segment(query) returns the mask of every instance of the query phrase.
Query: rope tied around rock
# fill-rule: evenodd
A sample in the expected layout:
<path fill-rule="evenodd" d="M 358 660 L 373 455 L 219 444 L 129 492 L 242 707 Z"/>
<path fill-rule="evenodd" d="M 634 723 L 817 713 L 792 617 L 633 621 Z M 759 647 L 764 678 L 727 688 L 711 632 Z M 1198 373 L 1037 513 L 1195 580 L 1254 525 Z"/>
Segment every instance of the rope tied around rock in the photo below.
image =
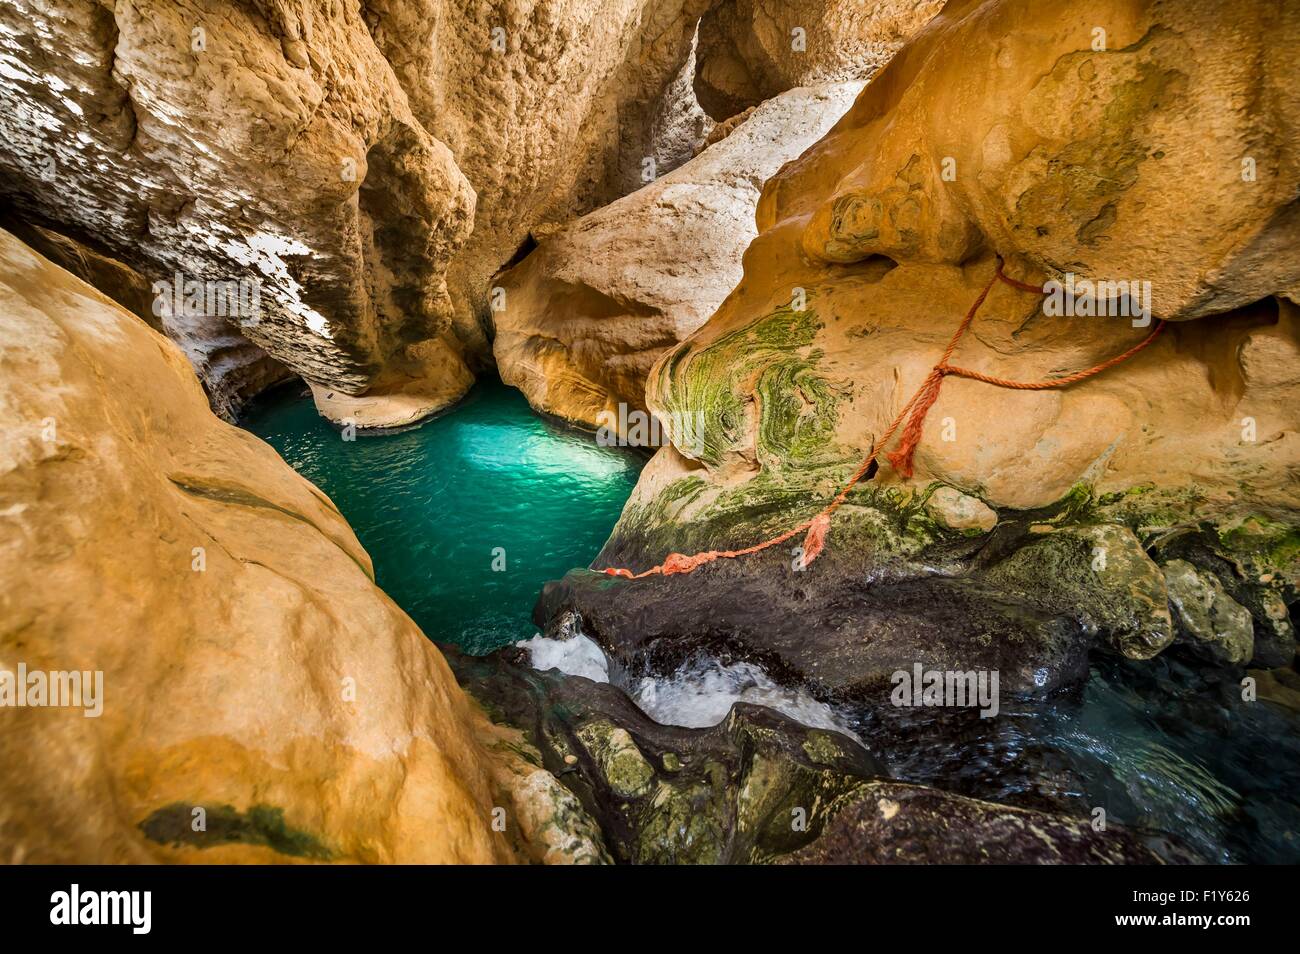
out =
<path fill-rule="evenodd" d="M 805 568 L 823 551 L 832 515 L 846 500 L 850 492 L 867 474 L 880 453 L 903 425 L 897 449 L 885 455 L 893 467 L 902 477 L 909 478 L 913 475 L 913 456 L 920 439 L 926 415 L 938 398 L 945 378 L 954 375 L 1013 390 L 1047 390 L 1065 387 L 1101 373 L 1129 359 L 1150 345 L 1164 329 L 1166 323 L 1157 318 L 1154 328 L 1146 338 L 1126 351 L 1090 368 L 1045 381 L 1023 382 L 1006 379 L 950 364 L 954 352 L 996 283 L 1000 281 L 1019 290 L 1041 294 L 1045 293 L 1042 287 L 1015 280 L 1004 273 L 1000 256 L 996 270 L 964 316 L 939 360 L 873 447 L 870 453 L 836 496 L 815 516 L 772 538 L 739 550 L 710 550 L 691 555 L 671 553 L 660 564 L 640 573 L 624 568 L 609 567 L 602 571 L 607 575 L 633 579 L 689 573 L 706 563 L 745 556 L 782 544 L 801 533 L 805 534 L 801 559 Z"/>

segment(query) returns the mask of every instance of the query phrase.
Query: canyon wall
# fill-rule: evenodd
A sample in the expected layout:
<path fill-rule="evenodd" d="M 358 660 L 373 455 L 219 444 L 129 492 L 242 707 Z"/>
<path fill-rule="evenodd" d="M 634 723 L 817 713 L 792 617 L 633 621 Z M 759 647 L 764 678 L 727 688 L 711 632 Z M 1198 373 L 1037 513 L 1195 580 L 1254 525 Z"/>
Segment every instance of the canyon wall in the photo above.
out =
<path fill-rule="evenodd" d="M 546 612 L 576 610 L 613 656 L 630 667 L 669 666 L 702 646 L 725 647 L 829 694 L 877 699 L 891 672 L 919 662 L 941 669 L 1001 669 L 1004 688 L 1036 694 L 1079 681 L 1093 646 L 1145 660 L 1177 643 L 1221 665 L 1288 666 L 1295 656 L 1294 608 L 1300 583 L 1300 288 L 1300 159 L 1296 148 L 1300 101 L 1282 62 L 1300 38 L 1300 9 L 1281 1 L 1240 9 L 1214 2 L 952 2 L 877 75 L 830 134 L 768 182 L 756 212 L 760 233 L 744 254 L 744 277 L 706 324 L 656 363 L 645 400 L 673 437 L 649 465 L 595 568 L 649 569 L 670 554 L 748 547 L 812 518 L 847 482 L 919 389 L 976 302 L 984 300 L 949 363 L 1012 382 L 1051 381 L 1121 356 L 1167 322 L 1151 345 L 1117 366 L 1066 387 L 1024 391 L 949 374 L 920 425 L 912 468 L 880 456 L 835 514 L 822 556 L 805 563 L 799 535 L 757 555 L 705 564 L 692 573 L 618 582 L 581 570 L 547 593 Z M 1123 280 L 1131 293 L 1068 299 L 1062 289 Z M 1032 288 L 1057 280 L 1053 298 L 994 280 L 1002 258 L 1009 275 Z"/>
<path fill-rule="evenodd" d="M 405 423 L 458 399 L 489 356 L 485 324 L 490 275 L 509 259 L 535 225 L 580 214 L 639 185 L 644 160 L 661 150 L 663 171 L 682 158 L 682 139 L 708 121 L 682 98 L 683 71 L 691 61 L 696 23 L 708 0 L 560 0 L 544 3 L 504 0 L 473 5 L 425 0 L 356 3 L 337 0 L 187 0 L 183 3 L 13 0 L 0 6 L 0 47 L 7 65 L 0 83 L 0 196 L 26 219 L 61 231 L 157 282 L 257 280 L 261 288 L 257 309 L 171 307 L 161 318 L 203 376 L 218 410 L 231 415 L 266 354 L 311 382 L 322 412 L 364 424 Z"/>
<path fill-rule="evenodd" d="M 763 182 L 818 139 L 848 110 L 862 84 L 853 82 L 791 90 L 761 105 L 694 159 L 656 181 L 543 237 L 535 250 L 496 281 L 503 294 L 495 319 L 494 355 L 503 381 L 522 390 L 534 408 L 588 428 L 604 427 L 631 443 L 647 444 L 648 436 L 627 425 L 629 411 L 643 411 L 647 372 L 657 359 L 703 324 L 741 278 L 741 255 L 756 234 L 754 215 Z"/>
<path fill-rule="evenodd" d="M 7 862 L 442 862 L 603 861 L 599 830 L 555 779 L 525 758 L 519 735 L 492 726 L 460 690 L 438 651 L 375 584 L 369 558 L 333 504 L 258 439 L 213 417 L 185 357 L 171 342 L 82 282 L 0 231 L 0 402 L 5 434 L 0 456 L 0 744 L 0 860 Z M 32 673 L 81 672 L 85 691 L 56 707 L 52 687 L 37 696 Z M 12 682 L 26 669 L 23 691 Z"/>
<path fill-rule="evenodd" d="M 716 0 L 496 0 L 468 5 L 450 0 L 190 0 L 161 4 L 153 0 L 7 0 L 0 8 L 0 171 L 0 198 L 16 215 L 141 275 L 157 294 L 159 319 L 195 365 L 217 412 L 232 420 L 250 394 L 291 372 L 309 381 L 322 414 L 363 426 L 406 425 L 462 397 L 492 358 L 494 276 L 550 231 L 664 175 L 691 158 L 714 124 L 696 102 L 696 90 L 727 87 L 725 95 L 748 106 L 798 85 L 865 77 L 938 6 L 936 2 L 880 2 L 870 9 L 836 0 L 789 4 L 774 21 L 760 5 Z M 187 283 L 257 282 L 259 299 L 253 307 L 186 298 Z M 801 41 L 777 36 L 795 22 L 808 24 Z M 736 62 L 745 64 L 739 86 L 723 82 Z M 720 36 L 731 31 L 745 34 L 727 49 Z M 697 31 L 708 57 L 696 63 Z"/>

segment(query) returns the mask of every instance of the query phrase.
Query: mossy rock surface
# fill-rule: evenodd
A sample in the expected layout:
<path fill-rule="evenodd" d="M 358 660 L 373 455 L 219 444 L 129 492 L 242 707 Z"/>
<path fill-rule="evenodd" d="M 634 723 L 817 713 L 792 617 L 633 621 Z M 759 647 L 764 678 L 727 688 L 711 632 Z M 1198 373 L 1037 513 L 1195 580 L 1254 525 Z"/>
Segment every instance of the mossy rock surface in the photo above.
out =
<path fill-rule="evenodd" d="M 1227 596 L 1252 616 L 1254 666 L 1286 666 L 1295 658 L 1293 534 L 1286 516 L 1223 513 L 1194 489 L 1139 486 L 1098 496 L 1087 483 L 1078 483 L 1051 505 L 1030 511 L 1000 510 L 985 528 L 950 525 L 934 494 L 955 492 L 939 482 L 923 488 L 865 482 L 856 487 L 836 513 L 823 554 L 809 567 L 801 562 L 800 537 L 755 555 L 707 564 L 688 575 L 625 581 L 579 569 L 545 587 L 534 617 L 543 628 L 560 612 L 575 613 L 608 654 L 633 670 L 662 671 L 699 652 L 722 653 L 765 666 L 776 678 L 837 698 L 877 702 L 888 674 L 918 662 L 948 670 L 999 669 L 1003 691 L 1043 695 L 1084 679 L 1089 653 L 1104 651 L 1143 661 L 1169 649 L 1176 639 L 1175 619 L 1161 563 L 1183 558 L 1220 581 Z M 718 489 L 697 473 L 668 484 L 658 497 L 631 503 L 593 566 L 645 569 L 671 554 L 747 547 L 814 516 L 853 471 L 849 463 L 827 463 L 797 470 L 763 470 L 743 483 Z M 978 498 L 970 496 L 965 508 L 978 513 Z"/>
<path fill-rule="evenodd" d="M 1194 859 L 1174 847 L 1155 853 L 1140 833 L 1112 825 L 1110 832 L 1093 832 L 1088 818 L 993 803 L 889 779 L 886 765 L 845 734 L 803 726 L 772 710 L 740 702 L 716 727 L 693 729 L 661 725 L 648 718 L 618 687 L 560 673 L 528 669 L 520 650 L 503 650 L 486 657 L 467 657 L 450 650 L 448 658 L 464 688 L 537 745 L 544 763 L 598 821 L 614 859 L 624 863 L 663 864 L 954 862 L 1112 863 Z"/>
<path fill-rule="evenodd" d="M 139 827 L 150 840 L 163 844 L 201 848 L 234 843 L 263 846 L 288 857 L 323 861 L 331 859 L 334 853 L 311 833 L 294 827 L 287 822 L 283 808 L 255 803 L 244 812 L 228 804 L 207 805 L 175 803 L 156 810 L 140 823 Z"/>
<path fill-rule="evenodd" d="M 747 863 L 767 860 L 815 839 L 832 806 L 864 780 L 888 774 L 885 766 L 849 737 L 835 732 L 805 727 L 772 710 L 738 703 L 720 724 L 704 730 L 665 726 L 650 720 L 619 688 L 553 672 L 541 673 L 519 664 L 516 651 L 501 651 L 486 657 L 468 657 L 449 651 L 449 660 L 465 688 L 491 708 L 495 717 L 523 731 L 541 753 L 545 765 L 578 796 L 590 814 L 599 821 L 614 859 L 631 863 Z"/>
<path fill-rule="evenodd" d="M 837 455 L 832 442 L 838 420 L 838 404 L 847 389 L 817 372 L 822 353 L 812 347 L 820 323 L 815 309 L 785 306 L 727 333 L 701 348 L 683 342 L 658 367 L 659 416 L 673 425 L 673 442 L 701 462 L 716 465 L 737 452 L 751 455 L 764 465 L 775 469 L 803 467 Z"/>

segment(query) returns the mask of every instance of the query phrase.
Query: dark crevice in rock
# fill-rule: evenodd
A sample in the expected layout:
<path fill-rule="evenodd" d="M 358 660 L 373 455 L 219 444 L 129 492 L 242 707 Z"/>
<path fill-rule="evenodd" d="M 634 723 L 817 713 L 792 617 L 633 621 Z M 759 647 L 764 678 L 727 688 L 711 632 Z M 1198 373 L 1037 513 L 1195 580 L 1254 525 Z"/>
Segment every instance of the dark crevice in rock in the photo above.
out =
<path fill-rule="evenodd" d="M 498 275 L 519 264 L 533 252 L 538 248 L 538 242 L 533 233 L 529 232 L 509 260 L 505 262 L 497 272 Z"/>

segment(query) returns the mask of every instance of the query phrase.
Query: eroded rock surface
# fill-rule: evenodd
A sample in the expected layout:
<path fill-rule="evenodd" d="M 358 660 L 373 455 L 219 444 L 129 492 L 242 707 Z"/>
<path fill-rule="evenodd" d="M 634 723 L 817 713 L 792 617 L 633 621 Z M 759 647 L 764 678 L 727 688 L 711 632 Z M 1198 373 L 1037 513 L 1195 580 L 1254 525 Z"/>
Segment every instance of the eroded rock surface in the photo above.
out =
<path fill-rule="evenodd" d="M 370 389 L 381 375 L 420 376 L 420 359 L 406 354 L 408 344 L 445 335 L 451 308 L 443 278 L 450 258 L 472 229 L 475 196 L 449 150 L 424 129 L 353 5 L 321 3 L 115 3 L 70 0 L 54 5 L 17 2 L 0 11 L 0 39 L 10 66 L 2 87 L 4 193 L 24 214 L 71 227 L 154 281 L 258 279 L 262 288 L 257 314 L 171 314 L 175 337 L 189 351 L 225 339 L 244 336 L 306 378 L 354 393 Z"/>
<path fill-rule="evenodd" d="M 256 316 L 208 309 L 169 315 L 167 332 L 187 349 L 212 392 L 222 392 L 219 376 L 239 342 L 248 341 L 328 394 L 368 398 L 360 413 L 371 421 L 394 424 L 445 407 L 463 394 L 489 353 L 484 330 L 490 279 L 539 224 L 570 219 L 638 186 L 646 158 L 665 172 L 685 159 L 708 125 L 688 87 L 696 23 L 709 0 L 500 0 L 470 5 L 448 0 L 385 0 L 358 5 L 320 0 L 261 0 L 251 3 L 64 0 L 54 4 L 17 0 L 0 10 L 0 48 L 8 65 L 0 82 L 0 195 L 33 222 L 56 226 L 143 274 L 149 281 L 257 279 L 263 288 Z M 357 408 L 323 396 L 320 410 L 335 419 Z"/>
<path fill-rule="evenodd" d="M 695 89 L 702 107 L 717 120 L 724 120 L 782 92 L 800 86 L 870 78 L 902 44 L 943 7 L 943 0 L 788 0 L 724 0 L 713 7 L 701 21 Z"/>
<path fill-rule="evenodd" d="M 0 231 L 0 573 L 0 693 L 20 670 L 102 673 L 102 691 L 79 707 L 15 706 L 12 696 L 0 710 L 0 854 L 5 862 L 422 862 L 599 861 L 606 857 L 598 832 L 575 801 L 461 693 L 439 652 L 375 584 L 370 560 L 333 504 L 258 439 L 215 418 L 179 348 L 88 286 Z M 505 831 L 493 826 L 495 809 L 505 809 Z"/>
<path fill-rule="evenodd" d="M 844 84 L 793 90 L 763 104 L 719 142 L 668 175 L 546 236 L 524 261 L 497 279 L 505 300 L 495 315 L 494 353 L 502 380 L 521 389 L 535 408 L 588 427 L 604 426 L 635 443 L 649 443 L 646 436 L 628 435 L 627 411 L 643 410 L 646 375 L 657 358 L 703 324 L 741 278 L 743 253 L 756 234 L 754 212 L 763 183 L 786 163 L 819 139 L 850 106 L 861 84 Z"/>
<path fill-rule="evenodd" d="M 1288 3 L 1261 4 L 1242 17 L 1213 2 L 952 2 L 877 75 L 830 134 L 768 181 L 758 208 L 759 236 L 745 253 L 745 276 L 706 325 L 660 359 L 647 380 L 648 408 L 673 431 L 673 445 L 654 457 L 595 567 L 645 570 L 674 553 L 749 547 L 812 517 L 842 487 L 933 368 L 963 317 L 993 278 L 1000 255 L 1021 282 L 1136 281 L 1131 298 L 1101 297 L 1125 315 L 1098 316 L 1084 305 L 1060 313 L 1037 294 L 996 282 L 950 362 L 1011 381 L 1039 382 L 1098 365 L 1143 341 L 1159 318 L 1170 324 L 1149 346 L 1117 367 L 1063 388 L 1025 391 L 949 375 L 923 424 L 910 476 L 882 457 L 836 515 L 822 556 L 805 568 L 797 538 L 760 555 L 708 564 L 687 575 L 625 581 L 578 571 L 546 595 L 541 610 L 577 611 L 609 652 L 631 666 L 652 667 L 717 643 L 830 693 L 876 693 L 886 672 L 918 661 L 961 670 L 1000 666 L 1014 691 L 1051 690 L 1082 676 L 1081 654 L 1100 647 L 1140 660 L 1166 650 L 1176 635 L 1161 563 L 1180 557 L 1215 575 L 1226 594 L 1252 614 L 1255 665 L 1287 665 L 1296 657 L 1291 611 L 1300 595 L 1300 331 L 1296 137 L 1300 100 L 1272 67 L 1300 34 L 1300 11 Z M 993 511 L 986 529 L 958 527 L 927 501 L 949 487 Z"/>

